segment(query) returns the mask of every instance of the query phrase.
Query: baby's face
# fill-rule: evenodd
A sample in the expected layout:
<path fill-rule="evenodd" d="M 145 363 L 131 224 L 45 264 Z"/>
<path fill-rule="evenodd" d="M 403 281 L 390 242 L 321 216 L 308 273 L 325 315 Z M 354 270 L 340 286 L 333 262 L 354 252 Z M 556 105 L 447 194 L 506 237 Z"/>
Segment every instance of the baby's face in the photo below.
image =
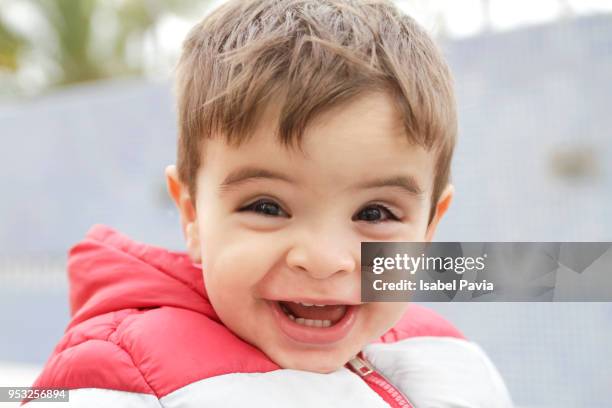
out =
<path fill-rule="evenodd" d="M 207 141 L 202 166 L 198 175 L 196 216 L 191 232 L 196 234 L 207 291 L 211 302 L 223 323 L 239 336 L 260 349 L 282 367 L 322 372 L 338 369 L 363 347 L 395 324 L 405 309 L 405 303 L 361 303 L 360 298 L 360 242 L 365 241 L 421 241 L 430 239 L 434 228 L 427 225 L 434 169 L 434 155 L 408 143 L 400 120 L 392 106 L 390 97 L 382 93 L 372 93 L 323 114 L 308 127 L 302 142 L 302 150 L 286 148 L 279 144 L 272 125 L 277 114 L 270 107 L 252 139 L 238 147 L 231 147 L 221 140 Z"/>

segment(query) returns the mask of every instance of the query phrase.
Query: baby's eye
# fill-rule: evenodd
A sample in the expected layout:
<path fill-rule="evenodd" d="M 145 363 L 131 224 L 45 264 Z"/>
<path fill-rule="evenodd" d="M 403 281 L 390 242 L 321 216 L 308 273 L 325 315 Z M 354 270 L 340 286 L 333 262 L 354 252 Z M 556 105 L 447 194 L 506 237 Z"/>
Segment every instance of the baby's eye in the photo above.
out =
<path fill-rule="evenodd" d="M 353 219 L 354 220 L 366 221 L 372 223 L 384 222 L 389 221 L 397 221 L 400 219 L 394 215 L 392 211 L 383 205 L 379 204 L 368 206 L 359 211 Z"/>
<path fill-rule="evenodd" d="M 238 211 L 248 211 L 263 214 L 261 215 L 277 217 L 280 216 L 288 217 L 288 214 L 276 203 L 272 201 L 263 199 L 257 201 L 242 208 Z"/>

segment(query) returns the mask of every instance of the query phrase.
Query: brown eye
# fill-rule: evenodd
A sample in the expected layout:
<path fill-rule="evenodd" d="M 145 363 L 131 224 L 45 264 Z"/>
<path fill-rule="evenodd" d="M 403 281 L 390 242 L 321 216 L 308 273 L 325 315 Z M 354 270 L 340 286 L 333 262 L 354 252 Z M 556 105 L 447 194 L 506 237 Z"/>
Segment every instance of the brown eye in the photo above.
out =
<path fill-rule="evenodd" d="M 288 217 L 288 214 L 276 203 L 272 201 L 268 200 L 259 200 L 239 210 L 242 211 L 248 211 L 268 216 L 276 217 L 281 216 Z"/>
<path fill-rule="evenodd" d="M 353 218 L 353 220 L 366 221 L 366 222 L 375 223 L 389 221 L 395 221 L 399 220 L 393 213 L 393 212 L 386 207 L 380 204 L 375 205 L 371 205 L 364 208 Z"/>

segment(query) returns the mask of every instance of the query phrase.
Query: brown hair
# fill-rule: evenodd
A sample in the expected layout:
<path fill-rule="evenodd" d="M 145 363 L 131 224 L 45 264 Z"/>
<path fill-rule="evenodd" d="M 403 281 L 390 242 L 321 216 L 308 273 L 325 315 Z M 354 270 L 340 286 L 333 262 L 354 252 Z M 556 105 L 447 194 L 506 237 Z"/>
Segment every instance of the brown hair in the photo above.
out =
<path fill-rule="evenodd" d="M 456 137 L 457 123 L 451 73 L 439 50 L 424 30 L 410 17 L 402 13 L 388 0 L 231 0 L 218 8 L 193 28 L 184 42 L 182 55 L 177 67 L 176 90 L 178 102 L 179 135 L 177 156 L 178 178 L 187 186 L 195 206 L 197 173 L 199 169 L 204 139 L 223 134 L 229 144 L 238 145 L 247 138 L 270 98 L 282 101 L 278 127 L 280 142 L 286 145 L 298 144 L 307 125 L 317 114 L 369 90 L 385 90 L 391 93 L 403 118 L 407 137 L 412 142 L 436 153 L 435 173 L 430 222 L 434 214 L 436 202 L 450 178 L 450 165 Z"/>

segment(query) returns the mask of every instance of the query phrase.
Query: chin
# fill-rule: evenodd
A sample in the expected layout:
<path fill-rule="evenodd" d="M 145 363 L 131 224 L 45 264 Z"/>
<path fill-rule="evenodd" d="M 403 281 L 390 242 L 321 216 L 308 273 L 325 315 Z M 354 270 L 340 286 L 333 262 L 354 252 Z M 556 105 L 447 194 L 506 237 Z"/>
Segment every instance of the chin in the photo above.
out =
<path fill-rule="evenodd" d="M 333 350 L 327 351 L 293 352 L 279 353 L 269 353 L 270 358 L 282 368 L 300 370 L 325 374 L 333 372 L 344 366 L 356 352 L 352 353 L 341 352 Z"/>

